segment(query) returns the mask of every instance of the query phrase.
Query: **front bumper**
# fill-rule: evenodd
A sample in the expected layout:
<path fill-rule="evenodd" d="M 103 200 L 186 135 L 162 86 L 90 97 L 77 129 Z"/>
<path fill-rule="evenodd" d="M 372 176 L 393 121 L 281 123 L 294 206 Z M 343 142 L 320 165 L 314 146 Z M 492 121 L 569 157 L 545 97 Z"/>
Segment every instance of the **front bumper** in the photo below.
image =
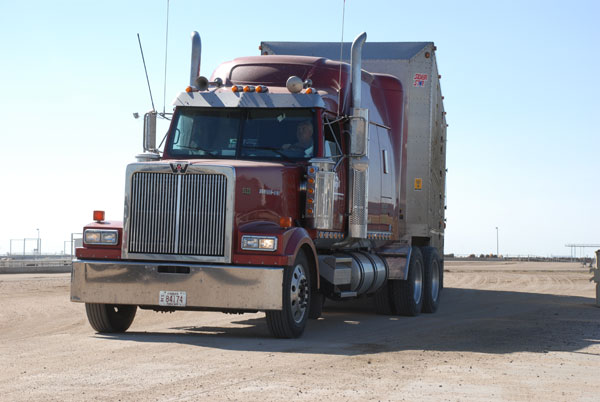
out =
<path fill-rule="evenodd" d="M 253 310 L 282 310 L 283 267 L 265 267 L 195 264 L 118 261 L 74 260 L 71 280 L 71 301 L 76 302 L 114 304 L 126 304 L 144 306 L 159 306 L 159 291 L 185 291 L 187 295 L 186 308 L 244 309 Z"/>

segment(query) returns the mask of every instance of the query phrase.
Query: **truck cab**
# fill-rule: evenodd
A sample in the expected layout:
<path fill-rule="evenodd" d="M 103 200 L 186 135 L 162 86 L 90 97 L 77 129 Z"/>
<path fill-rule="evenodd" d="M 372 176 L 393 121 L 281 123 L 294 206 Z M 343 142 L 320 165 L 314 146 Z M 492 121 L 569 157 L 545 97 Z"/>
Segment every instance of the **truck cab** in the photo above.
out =
<path fill-rule="evenodd" d="M 264 311 L 271 335 L 287 338 L 301 336 L 309 318 L 319 318 L 326 297 L 337 300 L 372 298 L 379 313 L 415 315 L 437 310 L 443 277 L 443 230 L 432 230 L 428 216 L 413 214 L 410 205 L 415 196 L 423 196 L 423 179 L 428 193 L 426 199 L 441 196 L 439 182 L 431 189 L 430 173 L 445 163 L 445 153 L 432 168 L 430 154 L 435 134 L 416 140 L 425 144 L 416 159 L 410 158 L 411 137 L 407 119 L 411 98 L 398 76 L 361 70 L 361 49 L 367 34 L 354 40 L 350 64 L 317 55 L 292 54 L 297 45 L 288 45 L 284 55 L 272 54 L 281 43 L 263 43 L 263 55 L 236 59 L 219 65 L 209 80 L 199 76 L 199 37 L 193 35 L 193 59 L 189 87 L 178 95 L 162 153 L 155 148 L 155 111 L 145 115 L 145 152 L 126 168 L 124 221 L 106 221 L 100 216 L 84 227 L 84 247 L 77 249 L 72 278 L 71 301 L 84 303 L 91 326 L 99 332 L 122 332 L 130 326 L 138 307 L 157 311 L 212 310 L 227 312 Z M 412 191 L 413 177 L 406 176 L 415 160 L 421 161 L 420 189 Z M 409 231 L 425 221 L 426 231 Z"/>

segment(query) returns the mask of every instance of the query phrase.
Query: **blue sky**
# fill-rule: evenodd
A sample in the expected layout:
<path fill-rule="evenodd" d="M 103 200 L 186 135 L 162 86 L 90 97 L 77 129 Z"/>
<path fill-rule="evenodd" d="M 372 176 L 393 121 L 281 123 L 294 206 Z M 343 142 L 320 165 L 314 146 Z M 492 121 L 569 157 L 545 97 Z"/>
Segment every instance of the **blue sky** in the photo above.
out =
<path fill-rule="evenodd" d="M 597 117 L 600 108 L 598 79 L 600 27 L 600 3 L 593 1 L 433 1 L 421 4 L 403 1 L 347 0 L 344 39 L 350 42 L 359 32 L 367 31 L 369 41 L 435 41 L 448 122 L 448 197 L 446 251 L 460 254 L 496 252 L 496 226 L 499 230 L 500 254 L 570 255 L 566 243 L 600 243 L 599 183 L 600 139 Z M 3 152 L 0 161 L 0 255 L 9 251 L 10 239 L 36 237 L 39 227 L 45 252 L 63 251 L 64 242 L 90 220 L 92 209 L 104 209 L 112 220 L 122 219 L 125 165 L 141 150 L 141 120 L 133 120 L 132 113 L 151 109 L 136 34 L 141 36 L 157 109 L 163 109 L 163 91 L 166 0 L 117 2 L 43 1 L 4 2 L 0 3 L 0 135 Z M 188 84 L 191 30 L 201 32 L 203 47 L 201 74 L 209 76 L 218 63 L 240 56 L 257 55 L 260 41 L 338 41 L 341 36 L 342 0 L 292 2 L 272 1 L 232 1 L 218 2 L 171 0 L 166 101 L 167 111 L 174 96 Z"/>

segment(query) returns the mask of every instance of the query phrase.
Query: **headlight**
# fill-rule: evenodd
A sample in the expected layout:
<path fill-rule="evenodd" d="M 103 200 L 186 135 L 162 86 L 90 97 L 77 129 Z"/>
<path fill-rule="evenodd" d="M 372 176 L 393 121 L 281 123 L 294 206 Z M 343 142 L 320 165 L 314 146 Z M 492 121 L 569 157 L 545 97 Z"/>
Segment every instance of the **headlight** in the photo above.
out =
<path fill-rule="evenodd" d="M 116 245 L 118 242 L 118 231 L 116 230 L 88 229 L 84 231 L 84 243 L 88 244 L 109 245 Z"/>
<path fill-rule="evenodd" d="M 272 251 L 276 251 L 277 247 L 277 238 L 269 236 L 254 236 L 244 235 L 242 237 L 241 248 L 244 250 L 257 250 Z"/>

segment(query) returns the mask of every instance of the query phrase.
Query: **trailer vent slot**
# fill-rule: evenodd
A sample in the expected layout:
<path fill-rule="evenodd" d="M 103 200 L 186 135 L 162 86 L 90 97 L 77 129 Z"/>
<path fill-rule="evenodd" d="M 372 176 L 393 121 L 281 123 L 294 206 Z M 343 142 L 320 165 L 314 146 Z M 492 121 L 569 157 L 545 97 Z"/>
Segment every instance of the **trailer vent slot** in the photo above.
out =
<path fill-rule="evenodd" d="M 220 174 L 171 174 L 147 172 L 138 172 L 133 175 L 131 188 L 129 240 L 128 247 L 130 253 L 169 254 L 204 256 L 225 256 L 225 227 L 227 192 L 227 177 Z"/>

